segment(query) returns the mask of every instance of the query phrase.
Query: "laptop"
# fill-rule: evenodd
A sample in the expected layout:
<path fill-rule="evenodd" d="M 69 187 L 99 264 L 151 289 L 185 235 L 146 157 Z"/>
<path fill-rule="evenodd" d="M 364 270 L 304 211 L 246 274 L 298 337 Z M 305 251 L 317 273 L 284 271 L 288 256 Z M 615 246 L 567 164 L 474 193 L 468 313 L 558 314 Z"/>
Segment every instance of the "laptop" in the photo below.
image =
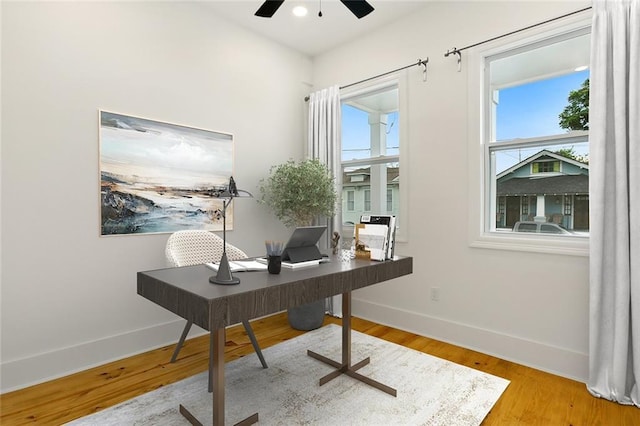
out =
<path fill-rule="evenodd" d="M 326 226 L 308 226 L 306 227 L 299 227 L 294 230 L 283 251 L 282 260 L 286 262 L 294 263 L 322 259 L 322 255 L 317 246 L 318 241 L 326 230 Z"/>

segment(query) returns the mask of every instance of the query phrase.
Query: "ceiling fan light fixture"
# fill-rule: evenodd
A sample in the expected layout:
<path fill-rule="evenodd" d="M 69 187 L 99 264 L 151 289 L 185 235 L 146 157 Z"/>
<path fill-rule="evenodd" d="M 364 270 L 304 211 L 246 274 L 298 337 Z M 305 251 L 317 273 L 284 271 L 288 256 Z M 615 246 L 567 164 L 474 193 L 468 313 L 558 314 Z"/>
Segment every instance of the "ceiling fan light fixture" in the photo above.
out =
<path fill-rule="evenodd" d="M 359 19 L 371 13 L 374 9 L 366 0 L 339 0 L 344 5 Z M 255 16 L 267 18 L 271 18 L 282 4 L 284 3 L 284 0 L 265 0 L 264 2 L 256 12 Z M 320 11 L 317 16 L 322 17 L 321 4 L 321 0 L 320 1 Z"/>
<path fill-rule="evenodd" d="M 293 15 L 297 16 L 298 17 L 303 17 L 307 15 L 308 14 L 308 10 L 305 6 L 299 5 L 297 6 L 295 6 L 292 10 Z"/>

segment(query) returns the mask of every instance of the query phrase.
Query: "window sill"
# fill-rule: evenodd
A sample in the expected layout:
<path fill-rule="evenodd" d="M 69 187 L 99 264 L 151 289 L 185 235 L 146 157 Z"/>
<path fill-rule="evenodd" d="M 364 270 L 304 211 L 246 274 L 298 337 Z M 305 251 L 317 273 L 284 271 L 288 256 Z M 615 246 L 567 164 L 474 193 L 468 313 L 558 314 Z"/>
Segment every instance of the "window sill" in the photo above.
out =
<path fill-rule="evenodd" d="M 470 247 L 479 248 L 541 253 L 577 256 L 589 256 L 589 236 L 575 236 L 560 237 L 536 235 L 517 236 L 512 233 L 489 232 L 478 236 L 470 241 Z"/>

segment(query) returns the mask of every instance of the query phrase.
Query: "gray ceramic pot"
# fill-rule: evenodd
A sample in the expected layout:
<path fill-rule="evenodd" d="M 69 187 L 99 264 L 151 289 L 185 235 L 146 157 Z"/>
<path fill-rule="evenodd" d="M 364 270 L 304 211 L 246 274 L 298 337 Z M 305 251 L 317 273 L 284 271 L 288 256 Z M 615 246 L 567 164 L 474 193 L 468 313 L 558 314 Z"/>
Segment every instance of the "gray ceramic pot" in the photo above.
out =
<path fill-rule="evenodd" d="M 307 331 L 317 329 L 323 325 L 325 312 L 325 301 L 323 299 L 318 301 L 288 309 L 288 320 L 291 327 L 298 330 Z"/>

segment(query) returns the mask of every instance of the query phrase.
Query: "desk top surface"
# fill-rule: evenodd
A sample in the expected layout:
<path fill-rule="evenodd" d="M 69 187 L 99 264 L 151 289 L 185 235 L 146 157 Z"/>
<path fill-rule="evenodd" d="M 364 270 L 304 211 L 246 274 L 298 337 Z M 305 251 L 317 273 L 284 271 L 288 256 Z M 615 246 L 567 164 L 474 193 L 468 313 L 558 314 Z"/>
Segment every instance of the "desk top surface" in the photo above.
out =
<path fill-rule="evenodd" d="M 208 279 L 217 273 L 203 265 L 153 270 L 138 273 L 138 294 L 194 322 L 200 326 L 223 322 L 227 325 L 243 320 L 257 317 L 331 296 L 382 282 L 412 273 L 412 258 L 401 256 L 382 262 L 355 259 L 344 261 L 337 256 L 330 256 L 330 262 L 298 269 L 282 269 L 281 274 L 270 274 L 266 271 L 236 272 L 233 276 L 240 279 L 240 283 L 236 285 L 225 285 L 211 284 Z"/>
<path fill-rule="evenodd" d="M 411 267 L 412 257 L 396 256 L 395 260 L 382 262 L 355 259 L 348 261 L 344 261 L 333 259 L 329 262 L 297 269 L 288 269 L 283 267 L 280 274 L 270 274 L 266 271 L 234 272 L 233 276 L 240 279 L 240 284 L 234 285 L 221 285 L 209 283 L 209 277 L 217 275 L 214 271 L 204 265 L 199 265 L 184 267 L 167 268 L 137 273 L 150 277 L 157 281 L 197 295 L 206 299 L 222 298 L 252 291 L 310 280 L 348 272 L 353 272 L 371 267 L 385 269 L 391 265 L 410 261 L 403 265 Z M 397 276 L 412 272 L 410 268 L 406 273 L 401 273 Z"/>

